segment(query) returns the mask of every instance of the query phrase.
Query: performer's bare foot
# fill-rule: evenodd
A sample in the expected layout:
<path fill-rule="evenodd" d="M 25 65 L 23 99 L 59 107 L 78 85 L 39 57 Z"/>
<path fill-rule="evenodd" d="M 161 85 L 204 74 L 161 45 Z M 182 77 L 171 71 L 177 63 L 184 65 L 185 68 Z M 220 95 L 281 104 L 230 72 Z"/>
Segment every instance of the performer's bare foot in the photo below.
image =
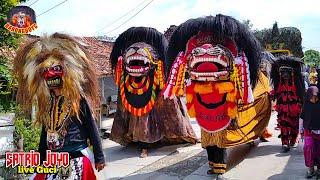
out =
<path fill-rule="evenodd" d="M 142 149 L 141 151 L 140 158 L 146 158 L 148 155 L 148 153 L 147 149 Z"/>

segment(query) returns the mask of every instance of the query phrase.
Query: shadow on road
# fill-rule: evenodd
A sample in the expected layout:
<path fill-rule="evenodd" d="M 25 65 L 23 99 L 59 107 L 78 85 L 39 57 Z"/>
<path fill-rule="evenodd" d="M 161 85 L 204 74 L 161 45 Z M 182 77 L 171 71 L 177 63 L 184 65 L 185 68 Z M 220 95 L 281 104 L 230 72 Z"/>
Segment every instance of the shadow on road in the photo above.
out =
<path fill-rule="evenodd" d="M 307 167 L 306 169 L 304 162 L 303 149 L 303 144 L 299 143 L 298 147 L 291 150 L 290 152 L 286 153 L 282 153 L 275 155 L 278 156 L 290 156 L 288 161 L 285 167 L 282 172 L 283 173 L 273 175 L 268 178 L 268 180 L 300 180 L 305 179 L 306 171 Z"/>
<path fill-rule="evenodd" d="M 137 172 L 124 178 L 125 180 L 148 179 L 166 179 L 174 177 L 180 179 L 181 179 L 189 175 L 198 169 L 204 164 L 208 161 L 206 159 L 206 155 L 205 151 L 201 151 L 201 152 L 193 156 L 186 159 L 180 161 L 179 158 L 179 153 L 176 153 L 172 154 L 170 159 L 169 160 L 169 156 L 162 159 L 158 161 L 156 165 L 155 164 L 145 167 Z M 171 163 L 175 161 L 178 161 L 174 163 Z M 167 165 L 168 162 L 171 165 Z"/>
<path fill-rule="evenodd" d="M 179 153 L 174 153 L 164 158 L 149 166 L 147 166 L 140 170 L 124 178 L 125 180 L 136 179 L 172 179 L 173 176 L 176 179 L 182 179 L 194 173 L 198 177 L 204 177 L 211 178 L 211 176 L 206 175 L 207 168 L 203 166 L 207 163 L 207 155 L 205 150 L 201 151 L 201 152 L 186 159 L 179 161 Z M 227 162 L 228 170 L 231 169 L 241 163 L 246 157 L 252 148 L 256 148 L 255 146 L 253 147 L 247 144 L 246 144 L 235 147 L 228 149 L 227 154 L 228 154 L 228 158 Z M 174 163 L 170 164 L 171 159 L 178 161 Z"/>

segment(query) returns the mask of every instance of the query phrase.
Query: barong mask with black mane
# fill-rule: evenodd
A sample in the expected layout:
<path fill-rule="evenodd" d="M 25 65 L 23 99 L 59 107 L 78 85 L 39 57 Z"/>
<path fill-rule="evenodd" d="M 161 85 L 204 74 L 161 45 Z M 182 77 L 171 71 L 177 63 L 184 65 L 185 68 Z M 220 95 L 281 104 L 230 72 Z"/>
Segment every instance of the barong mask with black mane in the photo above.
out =
<path fill-rule="evenodd" d="M 221 15 L 214 17 L 208 17 L 189 20 L 178 27 L 171 37 L 168 50 L 168 60 L 171 68 L 167 84 L 163 93 L 165 98 L 171 98 L 176 95 L 182 95 L 186 94 L 188 113 L 191 117 L 195 117 L 202 128 L 209 132 L 216 132 L 225 129 L 230 123 L 232 119 L 236 119 L 238 106 L 253 102 L 253 96 L 251 84 L 255 85 L 260 60 L 259 47 L 254 37 L 244 26 L 234 19 L 230 17 Z"/>
<path fill-rule="evenodd" d="M 19 87 L 17 95 L 17 100 L 26 112 L 30 112 L 33 103 L 36 108 L 36 123 L 43 125 L 47 132 L 47 144 L 49 149 L 53 150 L 61 148 L 64 142 L 64 137 L 67 131 L 67 127 L 71 120 L 70 116 L 75 116 L 79 118 L 80 102 L 81 98 L 85 98 L 89 103 L 93 107 L 98 104 L 99 100 L 97 80 L 88 55 L 80 44 L 67 35 L 56 33 L 52 35 L 39 38 L 27 43 L 19 49 L 14 64 L 14 70 L 18 81 Z M 61 90 L 61 96 L 56 97 L 53 92 L 56 89 Z"/>
<path fill-rule="evenodd" d="M 116 84 L 119 86 L 121 102 L 125 109 L 135 116 L 141 116 L 150 112 L 155 104 L 155 101 L 160 89 L 164 88 L 164 68 L 162 59 L 164 55 L 164 48 L 165 42 L 164 37 L 162 34 L 151 28 L 133 27 L 122 33 L 116 41 L 111 56 L 113 67 L 116 67 Z M 155 44 L 162 44 L 156 49 Z"/>

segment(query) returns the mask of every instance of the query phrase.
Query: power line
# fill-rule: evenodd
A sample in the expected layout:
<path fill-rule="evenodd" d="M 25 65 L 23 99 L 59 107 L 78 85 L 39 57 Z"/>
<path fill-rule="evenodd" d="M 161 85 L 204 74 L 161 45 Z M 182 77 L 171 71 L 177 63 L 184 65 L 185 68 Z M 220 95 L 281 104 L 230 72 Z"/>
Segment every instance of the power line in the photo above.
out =
<path fill-rule="evenodd" d="M 155 0 L 152 0 L 141 9 L 136 13 L 124 22 L 115 28 L 111 30 L 106 33 L 107 34 L 114 31 L 115 30 L 119 28 L 123 25 L 125 24 L 132 19 L 137 15 L 149 5 Z"/>
<path fill-rule="evenodd" d="M 39 1 L 40 0 L 35 0 L 34 2 L 27 6 L 29 6 L 30 7 L 35 4 L 35 3 Z"/>
<path fill-rule="evenodd" d="M 55 8 L 68 1 L 69 0 L 65 0 L 61 2 L 52 7 L 47 10 L 43 12 L 36 16 L 38 17 L 50 11 Z"/>
<path fill-rule="evenodd" d="M 112 25 L 121 19 L 129 14 L 133 11 L 135 10 L 141 5 L 147 1 L 148 0 L 145 0 L 141 2 L 136 6 L 130 10 L 126 13 L 124 14 L 120 17 L 108 24 L 96 31 L 96 33 L 99 32 L 104 29 L 111 26 Z"/>

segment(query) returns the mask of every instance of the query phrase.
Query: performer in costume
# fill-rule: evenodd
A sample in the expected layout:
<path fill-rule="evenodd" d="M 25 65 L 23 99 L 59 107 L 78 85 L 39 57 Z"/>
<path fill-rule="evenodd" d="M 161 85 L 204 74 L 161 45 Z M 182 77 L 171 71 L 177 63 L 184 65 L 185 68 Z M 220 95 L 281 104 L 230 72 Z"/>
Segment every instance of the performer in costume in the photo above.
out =
<path fill-rule="evenodd" d="M 267 83 L 270 84 L 270 78 L 271 66 L 274 61 L 275 61 L 275 57 L 269 52 L 265 52 L 267 51 L 263 52 L 262 53 L 262 61 L 260 65 L 260 69 L 263 74 L 267 79 L 265 80 L 269 82 Z M 261 142 L 268 142 L 268 140 L 267 139 L 272 137 L 272 133 L 269 132 L 267 128 L 263 131 L 263 132 L 260 138 Z M 267 86 L 269 87 L 266 87 L 269 93 L 271 93 L 271 86 Z"/>
<path fill-rule="evenodd" d="M 111 132 L 110 139 L 125 146 L 132 142 L 136 142 L 141 150 L 141 157 L 146 157 L 148 148 L 152 145 L 159 142 L 168 143 L 186 143 L 184 142 L 196 143 L 196 136 L 192 128 L 188 118 L 182 107 L 180 99 L 174 98 L 171 100 L 164 100 L 162 96 L 159 96 L 159 92 L 165 86 L 164 55 L 167 46 L 167 42 L 163 34 L 152 28 L 146 27 L 132 27 L 120 35 L 116 40 L 110 57 L 115 74 L 116 83 L 119 87 L 117 112 L 116 112 Z"/>
<path fill-rule="evenodd" d="M 304 83 L 301 71 L 302 61 L 298 58 L 283 56 L 281 56 L 273 63 L 271 71 L 271 81 L 273 86 L 273 90 L 272 95 L 276 102 L 276 110 L 278 113 L 277 117 L 278 125 L 280 129 L 281 133 L 281 137 L 283 152 L 286 152 L 290 150 L 290 146 L 294 146 L 298 135 L 299 119 L 303 97 L 305 90 Z"/>
<path fill-rule="evenodd" d="M 35 174 L 34 179 L 96 179 L 93 168 L 90 164 L 95 164 L 95 168 L 99 171 L 103 169 L 105 165 L 105 160 L 97 126 L 92 113 L 92 108 L 99 104 L 99 99 L 97 79 L 91 64 L 90 58 L 81 45 L 70 37 L 63 34 L 56 33 L 52 35 L 39 38 L 25 44 L 18 52 L 14 62 L 14 70 L 18 80 L 19 87 L 17 95 L 17 102 L 21 104 L 25 111 L 30 112 L 32 104 L 36 109 L 36 118 L 35 123 L 42 126 L 42 131 L 40 139 L 39 150 L 42 163 L 46 158 L 46 150 L 61 152 L 68 152 L 70 156 L 70 164 L 69 168 L 59 170 L 59 173 L 53 174 Z M 93 146 L 93 155 L 89 148 L 89 144 Z"/>
<path fill-rule="evenodd" d="M 215 17 L 211 16 L 189 20 L 177 27 L 170 39 L 168 50 L 167 52 L 168 68 L 171 68 L 163 94 L 165 98 L 171 98 L 177 95 L 182 95 L 186 94 L 188 113 L 191 117 L 195 117 L 201 128 L 201 139 L 202 147 L 207 150 L 210 169 L 207 174 L 217 174 L 218 179 L 223 178 L 222 174 L 226 172 L 226 148 L 250 142 L 254 139 L 258 138 L 267 125 L 271 114 L 271 109 L 269 95 L 266 89 L 269 84 L 259 71 L 259 67 L 261 56 L 261 50 L 260 45 L 256 39 L 243 24 L 231 17 L 219 14 Z M 252 93 L 252 87 L 256 88 Z"/>

